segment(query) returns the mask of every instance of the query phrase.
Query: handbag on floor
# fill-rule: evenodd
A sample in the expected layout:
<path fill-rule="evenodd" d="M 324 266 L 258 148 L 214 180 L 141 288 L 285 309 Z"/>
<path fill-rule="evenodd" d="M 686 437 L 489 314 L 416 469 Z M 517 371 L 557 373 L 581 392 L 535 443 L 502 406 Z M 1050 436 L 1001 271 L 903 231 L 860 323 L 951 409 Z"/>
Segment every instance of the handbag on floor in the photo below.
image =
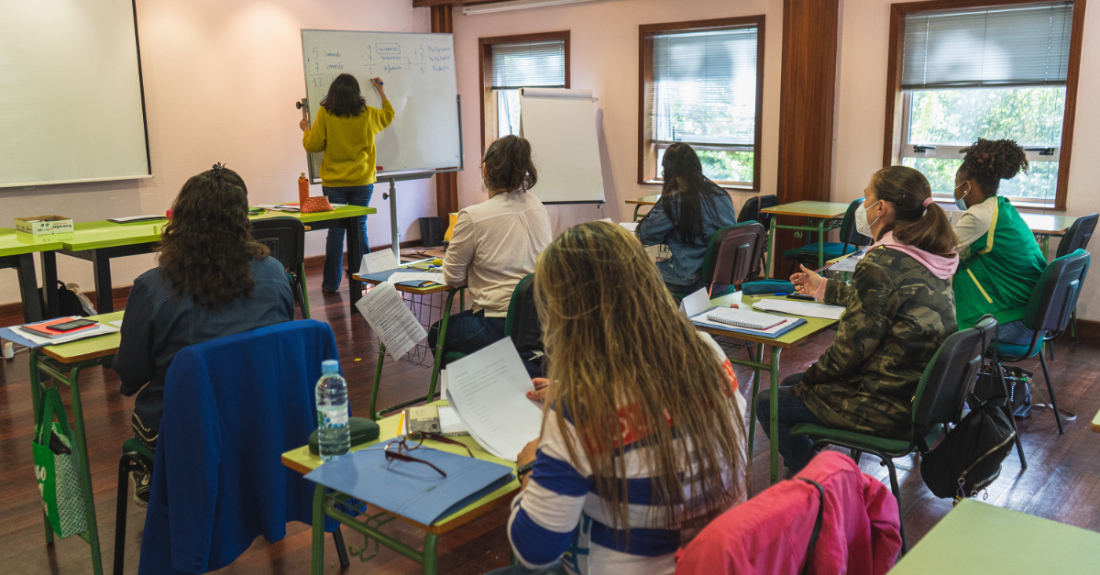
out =
<path fill-rule="evenodd" d="M 88 530 L 79 471 L 79 460 L 72 448 L 73 436 L 68 424 L 67 417 L 58 389 L 52 386 L 44 391 L 38 424 L 35 429 L 32 446 L 35 473 L 45 515 L 53 531 L 62 539 Z"/>
<path fill-rule="evenodd" d="M 1015 418 L 1027 418 L 1033 406 L 1033 400 L 1030 385 L 1033 374 L 1016 366 L 1002 366 L 1005 380 L 1009 393 L 1009 398 Z M 983 368 L 971 392 L 968 403 L 971 409 L 975 409 L 984 402 L 992 399 L 1004 397 L 1004 390 L 993 365 L 988 365 Z"/>
<path fill-rule="evenodd" d="M 923 453 L 920 464 L 921 477 L 936 497 L 960 499 L 973 496 L 985 488 L 999 476 L 1001 464 L 1013 447 L 1016 433 L 1013 424 L 1005 410 L 1006 398 L 1000 397 L 983 403 L 960 420 L 934 449 L 928 451 L 923 439 L 918 436 L 918 441 Z"/>

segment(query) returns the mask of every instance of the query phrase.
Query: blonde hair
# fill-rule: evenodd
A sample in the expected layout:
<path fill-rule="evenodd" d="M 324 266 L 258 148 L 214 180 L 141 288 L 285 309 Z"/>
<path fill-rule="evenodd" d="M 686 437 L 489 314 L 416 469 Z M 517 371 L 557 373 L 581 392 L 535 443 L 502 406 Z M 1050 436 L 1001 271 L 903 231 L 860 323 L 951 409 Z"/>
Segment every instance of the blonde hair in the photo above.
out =
<path fill-rule="evenodd" d="M 669 528 L 701 527 L 744 496 L 745 432 L 741 408 L 731 395 L 738 392 L 713 349 L 678 310 L 657 269 L 639 241 L 618 225 L 593 221 L 568 229 L 540 255 L 535 275 L 535 293 L 551 380 L 543 423 L 554 416 L 559 429 L 566 429 L 565 414 L 570 414 L 601 499 L 615 529 L 629 530 L 626 461 L 620 425 L 620 408 L 630 406 L 629 416 L 649 447 L 641 452 L 652 482 L 652 506 L 665 508 Z M 583 461 L 573 441 L 566 441 L 569 457 L 574 464 Z"/>

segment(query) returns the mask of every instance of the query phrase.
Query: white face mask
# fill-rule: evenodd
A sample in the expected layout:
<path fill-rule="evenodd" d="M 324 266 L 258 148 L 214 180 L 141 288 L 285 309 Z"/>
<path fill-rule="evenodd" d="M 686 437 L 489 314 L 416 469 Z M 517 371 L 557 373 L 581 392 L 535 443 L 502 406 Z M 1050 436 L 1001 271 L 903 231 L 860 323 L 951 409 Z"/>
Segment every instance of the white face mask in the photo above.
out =
<path fill-rule="evenodd" d="M 959 210 L 966 211 L 968 208 L 963 199 L 969 194 L 970 190 L 969 189 L 963 193 L 963 195 L 955 200 L 955 203 Z M 955 187 L 955 191 L 956 190 L 968 182 L 964 182 Z"/>
<path fill-rule="evenodd" d="M 873 239 L 874 235 L 872 231 L 872 225 L 881 218 L 881 212 L 874 222 L 868 222 L 867 215 L 867 206 L 862 204 L 856 209 L 855 218 L 856 228 L 859 233 Z M 872 207 L 879 204 L 881 200 L 872 205 Z"/>

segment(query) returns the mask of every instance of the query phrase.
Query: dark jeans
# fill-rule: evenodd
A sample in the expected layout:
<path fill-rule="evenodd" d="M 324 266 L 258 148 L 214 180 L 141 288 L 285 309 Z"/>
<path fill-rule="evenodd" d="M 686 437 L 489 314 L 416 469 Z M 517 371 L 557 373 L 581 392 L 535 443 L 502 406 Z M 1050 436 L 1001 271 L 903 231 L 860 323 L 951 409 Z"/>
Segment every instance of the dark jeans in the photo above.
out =
<path fill-rule="evenodd" d="M 457 352 L 468 355 L 486 347 L 506 337 L 505 330 L 505 318 L 486 317 L 483 310 L 475 313 L 471 310 L 465 310 L 450 317 L 446 337 L 443 348 L 444 353 Z M 542 377 L 541 361 L 532 359 L 529 354 L 521 354 L 526 369 L 531 377 Z M 441 322 L 436 322 L 430 328 L 428 338 L 434 354 Z"/>
<path fill-rule="evenodd" d="M 345 228 L 335 227 L 328 230 L 326 249 L 326 256 L 323 271 L 322 288 L 331 291 L 336 291 L 340 286 L 342 275 Z M 365 186 L 335 187 L 322 186 L 322 191 L 331 203 L 338 203 L 364 207 L 368 206 L 375 185 L 370 184 Z M 366 215 L 355 219 L 355 225 L 359 226 L 361 242 L 360 249 L 363 255 L 369 253 L 369 245 L 366 232 Z M 349 267 L 354 270 L 358 270 L 361 262 L 348 262 Z"/>
<path fill-rule="evenodd" d="M 792 387 L 801 381 L 803 372 L 786 377 L 778 388 L 778 437 L 770 439 L 778 442 L 778 450 L 793 475 L 806 466 L 812 457 L 812 440 L 805 436 L 791 436 L 790 431 L 793 425 L 799 423 L 823 423 L 806 405 L 801 399 L 794 395 Z M 759 392 L 755 400 L 755 408 L 758 420 L 766 435 L 770 433 L 770 390 L 765 389 Z"/>

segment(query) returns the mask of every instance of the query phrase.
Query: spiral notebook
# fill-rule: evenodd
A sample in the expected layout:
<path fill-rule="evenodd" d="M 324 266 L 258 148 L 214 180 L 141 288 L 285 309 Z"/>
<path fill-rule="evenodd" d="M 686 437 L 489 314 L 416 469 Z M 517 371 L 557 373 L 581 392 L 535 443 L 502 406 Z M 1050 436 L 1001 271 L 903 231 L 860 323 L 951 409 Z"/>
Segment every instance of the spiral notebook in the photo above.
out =
<path fill-rule="evenodd" d="M 707 312 L 706 317 L 711 321 L 733 326 L 763 331 L 768 330 L 784 322 L 784 318 L 768 314 L 734 308 L 725 308 L 717 307 Z"/>
<path fill-rule="evenodd" d="M 690 318 L 693 323 L 702 327 L 716 328 L 721 330 L 752 335 L 767 338 L 777 338 L 794 328 L 807 322 L 804 318 L 779 316 L 723 307 L 715 307 Z M 728 319 L 732 317 L 731 312 L 736 312 L 740 315 L 746 313 L 765 316 L 770 320 L 766 323 L 771 326 L 764 329 L 757 329 L 735 325 L 727 322 L 717 321 L 710 316 Z"/>

